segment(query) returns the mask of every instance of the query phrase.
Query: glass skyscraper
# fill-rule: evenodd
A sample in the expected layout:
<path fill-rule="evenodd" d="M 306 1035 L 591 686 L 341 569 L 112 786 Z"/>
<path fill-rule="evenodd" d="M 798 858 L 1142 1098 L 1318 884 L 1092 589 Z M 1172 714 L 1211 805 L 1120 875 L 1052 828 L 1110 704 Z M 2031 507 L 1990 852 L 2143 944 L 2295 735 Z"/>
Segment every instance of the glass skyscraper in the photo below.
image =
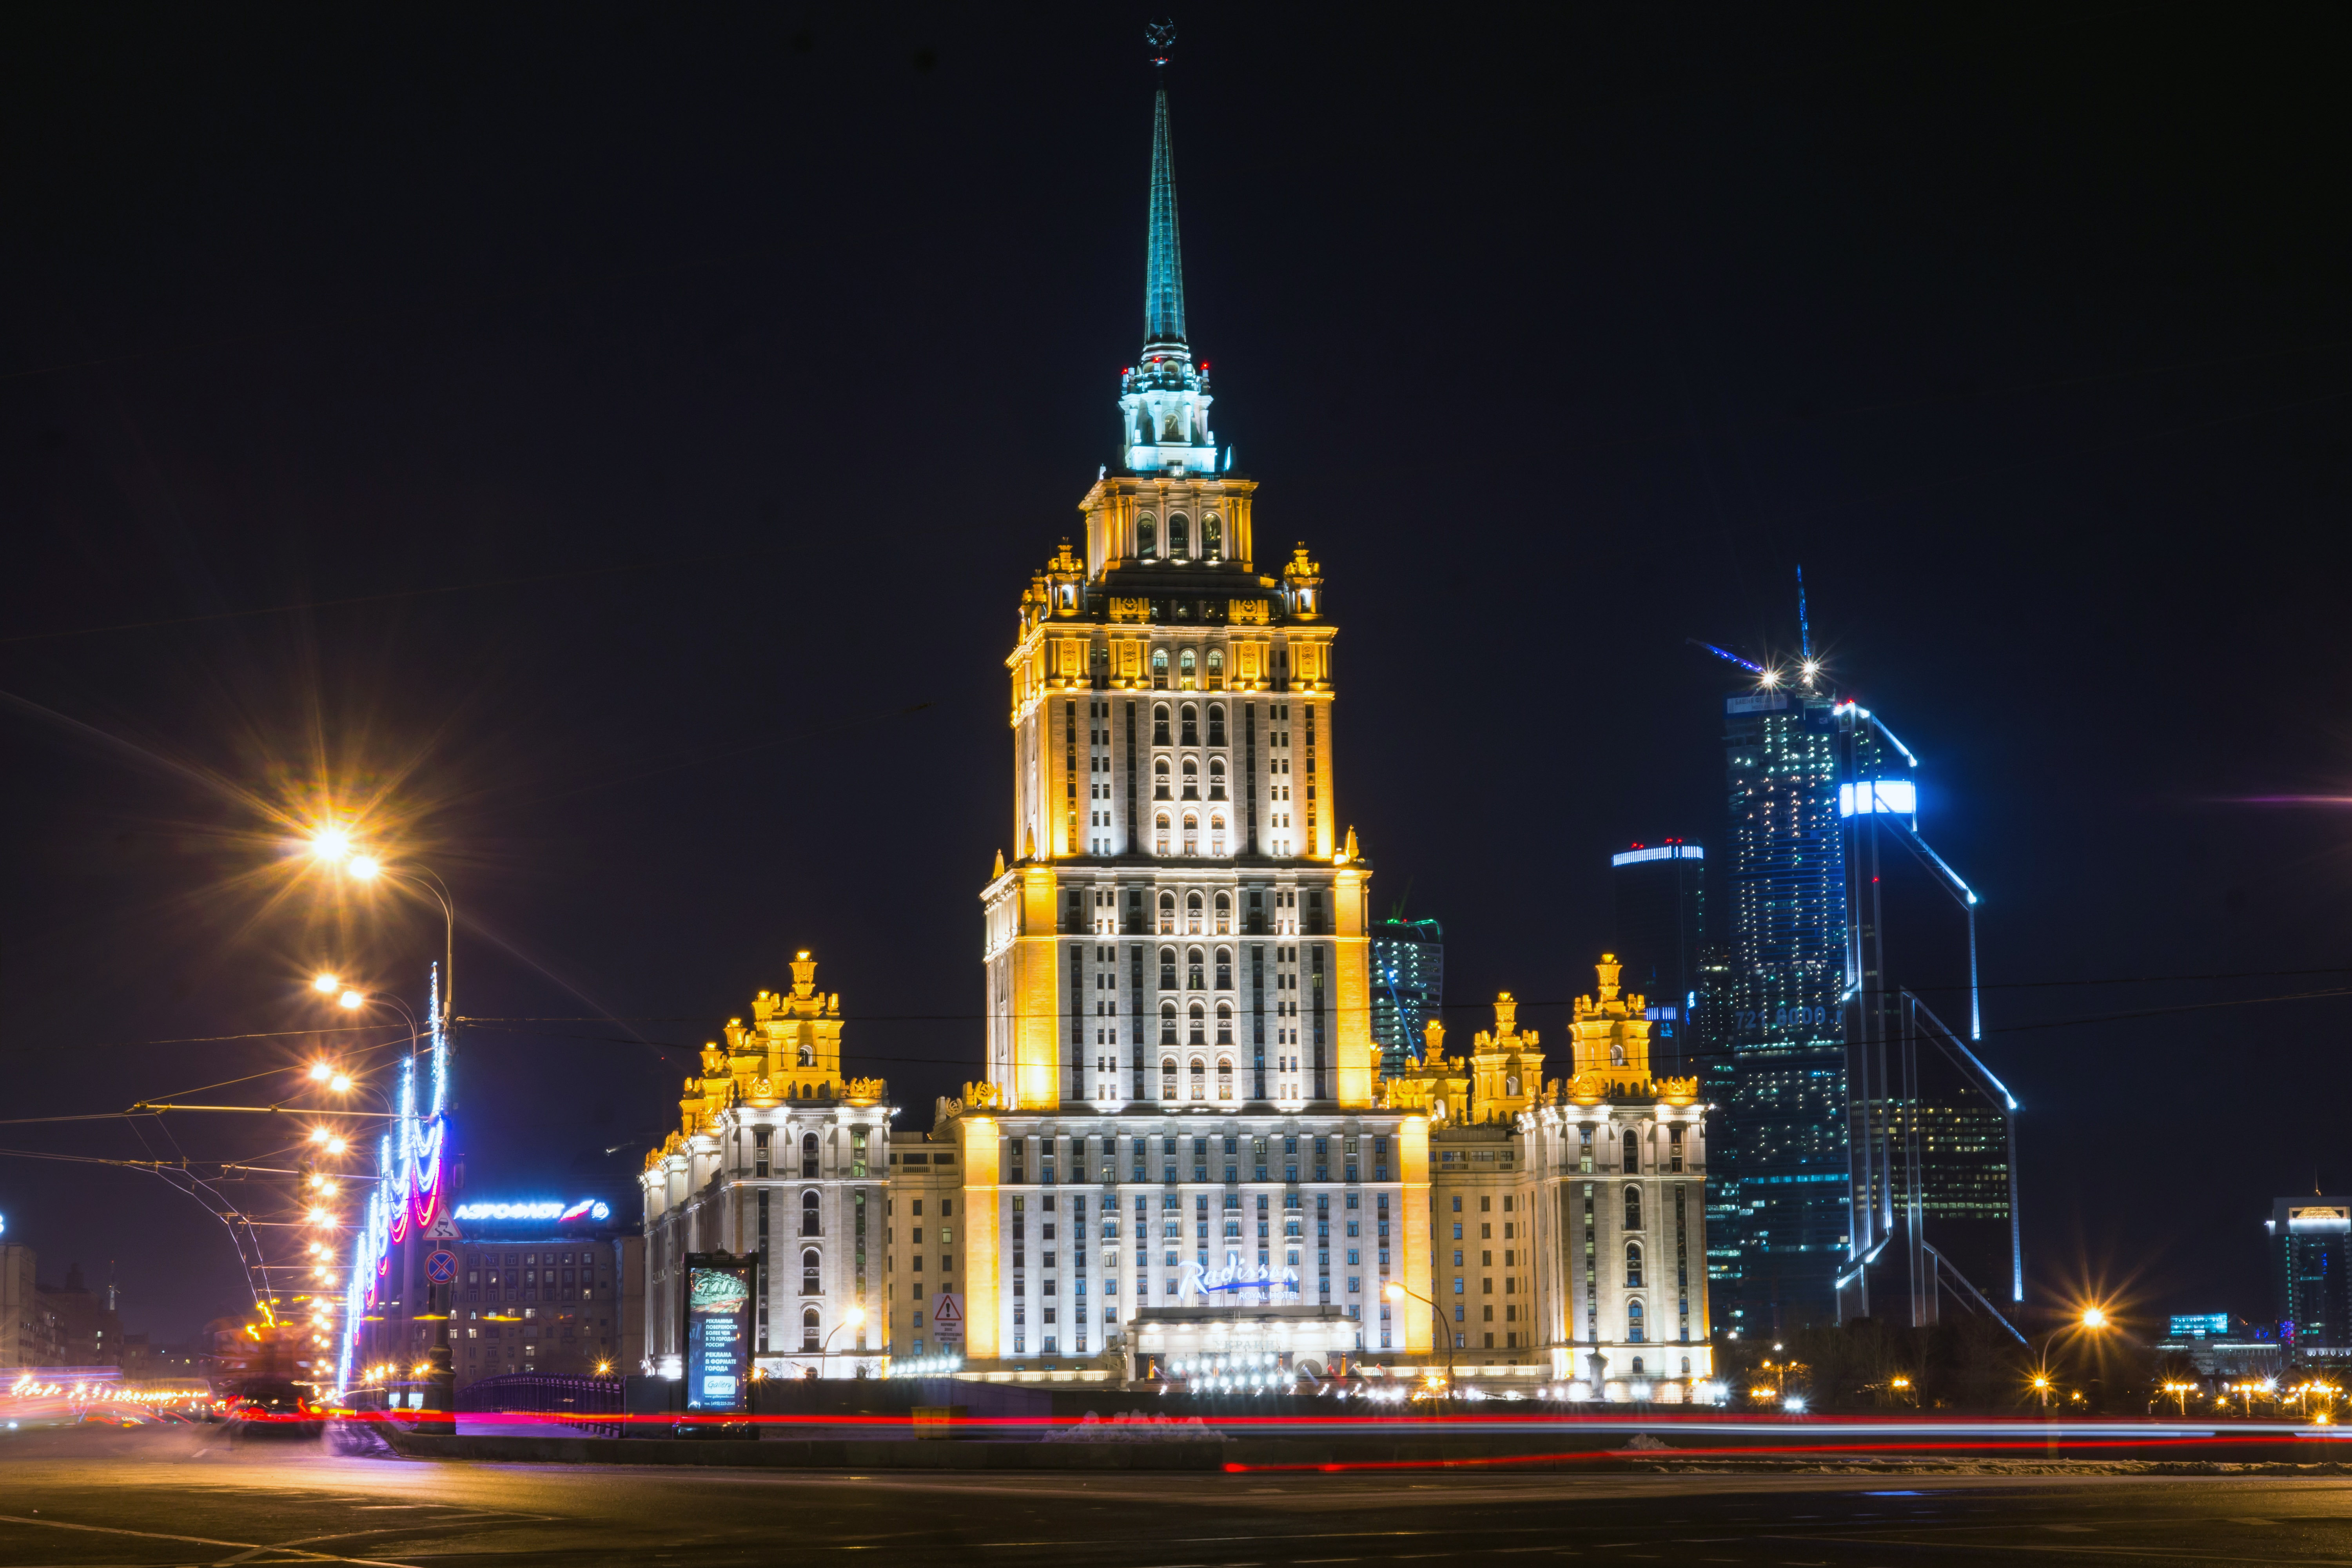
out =
<path fill-rule="evenodd" d="M 2268 1222 L 2280 1342 L 2298 1352 L 2352 1345 L 2352 1321 L 2347 1321 L 2347 1267 L 2352 1260 L 2352 1197 L 2317 1197 L 2276 1199 L 2273 1217 Z"/>
<path fill-rule="evenodd" d="M 1391 918 L 1373 927 L 1370 935 L 1372 982 L 1372 1036 L 1382 1076 L 1393 1076 L 1420 1058 L 1425 1026 L 1442 1009 L 1444 952 L 1442 927 L 1433 918 L 1410 921 Z"/>
<path fill-rule="evenodd" d="M 1681 1073 L 1691 1047 L 1690 1021 L 1698 999 L 1701 952 L 1705 933 L 1704 847 L 1675 839 L 1658 845 L 1636 845 L 1612 855 L 1613 952 L 1622 967 L 1622 986 L 1644 997 L 1653 1029 L 1654 1057 L 1664 1060 L 1670 1072 Z"/>
<path fill-rule="evenodd" d="M 1869 778 L 1878 773 L 1875 732 L 1840 728 L 1835 698 L 1817 690 L 1765 686 L 1727 698 L 1725 707 L 1729 832 L 1731 1124 L 1738 1194 L 1734 1215 L 1738 1279 L 1723 1317 L 1734 1330 L 1752 1334 L 1837 1321 L 1836 1284 L 1851 1240 L 1848 1069 L 1843 1003 L 1848 990 L 1848 902 L 1838 795 L 1841 742 L 1857 750 L 1851 764 Z"/>

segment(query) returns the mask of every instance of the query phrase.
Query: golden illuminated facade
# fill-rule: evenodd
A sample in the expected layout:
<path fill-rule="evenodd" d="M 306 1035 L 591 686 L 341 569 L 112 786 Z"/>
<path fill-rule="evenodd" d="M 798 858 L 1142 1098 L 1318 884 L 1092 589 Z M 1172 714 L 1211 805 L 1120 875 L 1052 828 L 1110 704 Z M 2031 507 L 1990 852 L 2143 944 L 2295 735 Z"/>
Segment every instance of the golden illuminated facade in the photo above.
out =
<path fill-rule="evenodd" d="M 1255 547 L 1255 484 L 1234 473 L 1208 432 L 1208 383 L 1185 334 L 1164 94 L 1157 105 L 1145 348 L 1120 386 L 1123 472 L 1104 473 L 1080 500 L 1084 546 L 1064 542 L 1024 594 L 1008 667 L 1013 765 L 1010 854 L 983 889 L 986 1078 L 946 1107 L 933 1142 L 952 1137 L 963 1152 L 967 1361 L 1013 1365 L 1118 1357 L 1138 1312 L 1257 1311 L 1312 1354 L 1426 1351 L 1429 1331 L 1389 1327 L 1381 1286 L 1426 1271 L 1425 1132 L 1421 1117 L 1375 1103 L 1365 864 L 1335 809 L 1335 640 L 1319 570 L 1303 546 L 1265 565 Z M 893 1339 L 918 1326 L 909 1294 L 894 1315 Z"/>
<path fill-rule="evenodd" d="M 1580 1397 L 1685 1401 L 1716 1395 L 1706 1285 L 1705 1224 L 1706 1124 L 1695 1078 L 1654 1078 L 1649 1058 L 1653 1027 L 1644 997 L 1622 994 L 1614 956 L 1603 955 L 1595 994 L 1577 998 L 1570 1025 L 1572 1059 L 1568 1078 L 1547 1084 L 1540 1101 L 1517 1113 L 1522 1238 L 1532 1233 L 1538 1342 L 1546 1347 L 1553 1375 L 1568 1379 Z"/>
<path fill-rule="evenodd" d="M 885 1300 L 884 1258 L 891 1107 L 883 1079 L 843 1076 L 841 999 L 815 989 L 815 962 L 803 951 L 790 965 L 793 982 L 788 992 L 761 991 L 754 997 L 752 1020 L 729 1019 L 723 1039 L 703 1047 L 700 1075 L 685 1079 L 677 1129 L 647 1155 L 640 1181 L 646 1201 L 645 1368 L 674 1370 L 679 1352 L 680 1273 L 688 1253 L 723 1251 L 762 1259 L 754 1318 L 754 1364 L 766 1375 L 851 1375 L 859 1365 L 878 1373 Z"/>

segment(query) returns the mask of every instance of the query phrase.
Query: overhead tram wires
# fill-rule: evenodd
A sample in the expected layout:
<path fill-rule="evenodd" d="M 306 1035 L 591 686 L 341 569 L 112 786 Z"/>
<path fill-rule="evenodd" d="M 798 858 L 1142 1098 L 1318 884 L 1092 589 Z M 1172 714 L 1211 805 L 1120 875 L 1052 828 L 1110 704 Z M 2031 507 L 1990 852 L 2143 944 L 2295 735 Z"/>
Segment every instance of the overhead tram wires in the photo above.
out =
<path fill-rule="evenodd" d="M 515 1027 L 523 1025 L 575 1024 L 704 1024 L 711 1016 L 538 1016 L 509 1017 L 457 1016 L 451 1023 L 477 1033 L 503 1034 L 521 1039 L 556 1039 L 646 1047 L 660 1051 L 700 1052 L 702 1045 L 681 1041 L 647 1040 L 643 1037 Z M 1984 1027 L 1985 1037 L 2099 1025 L 2218 1009 L 2352 997 L 2352 984 L 2254 997 L 2231 998 Z M 844 1022 L 872 1023 L 973 1022 L 1009 1015 L 978 1010 L 928 1013 L 843 1013 Z M 2168 983 L 2173 980 L 2231 978 L 2225 974 L 2126 980 L 2020 983 L 2045 986 Z M 971 1066 L 971 1057 L 892 1056 L 876 1052 L 874 1059 L 962 1068 Z M 1520 1010 L 1572 1005 L 1566 999 L 1533 1000 L 1519 998 Z M 1444 1004 L 1444 1010 L 1488 1010 L 1492 1002 Z M 2350 969 L 2252 973 L 2352 973 Z"/>
<path fill-rule="evenodd" d="M 114 1167 L 151 1175 L 204 1207 L 228 1235 L 257 1310 L 272 1325 L 287 1303 L 334 1299 L 333 1272 L 346 1255 L 341 1197 L 350 1178 L 337 1165 L 357 1144 L 345 1119 L 379 1120 L 394 1113 L 351 1106 L 346 1097 L 376 1092 L 365 1085 L 365 1058 L 414 1048 L 414 1018 L 398 1025 L 354 1026 L 353 1029 L 398 1028 L 399 1037 L 347 1049 L 336 1059 L 316 1057 L 135 1102 L 124 1110 L 0 1119 L 0 1126 L 24 1128 L 112 1121 L 124 1125 L 150 1156 L 143 1159 L 15 1147 L 0 1148 L 0 1157 Z M 170 1129 L 167 1112 L 293 1118 L 302 1129 L 291 1141 L 236 1157 L 200 1157 L 188 1152 Z M 270 1105 L 231 1105 L 182 1097 L 284 1077 L 292 1079 L 285 1095 Z M 264 1234 L 284 1229 L 303 1233 L 295 1254 Z M 268 1032 L 315 1036 L 324 1030 Z"/>

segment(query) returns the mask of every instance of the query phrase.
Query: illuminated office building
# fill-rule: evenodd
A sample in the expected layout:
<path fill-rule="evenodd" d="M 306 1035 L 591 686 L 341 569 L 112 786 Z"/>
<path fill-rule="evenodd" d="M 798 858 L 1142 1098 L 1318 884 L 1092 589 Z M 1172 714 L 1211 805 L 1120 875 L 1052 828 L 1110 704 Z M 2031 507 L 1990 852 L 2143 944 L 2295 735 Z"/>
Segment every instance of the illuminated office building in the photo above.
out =
<path fill-rule="evenodd" d="M 2352 1198 L 2316 1196 L 2276 1199 L 2273 1216 L 2267 1222 L 2280 1342 L 2303 1356 L 2352 1346 L 2352 1301 L 2347 1300 L 2347 1268 L 2352 1265 Z"/>
<path fill-rule="evenodd" d="M 1774 682 L 1728 697 L 1725 703 L 1729 819 L 1727 890 L 1731 909 L 1732 965 L 1728 1021 L 1732 1065 L 1730 1121 L 1737 1148 L 1738 1283 L 1727 1312 L 1727 1327 L 1738 1332 L 1779 1332 L 1836 1321 L 1836 1284 L 1851 1239 L 1847 1048 L 1843 1007 L 1847 979 L 1847 893 L 1838 801 L 1840 734 L 1834 698 L 1806 684 Z"/>
<path fill-rule="evenodd" d="M 642 1342 L 643 1244 L 634 1199 L 613 1194 L 561 1200 L 461 1196 L 452 1211 L 463 1237 L 444 1244 L 458 1260 L 451 1303 L 451 1362 L 457 1386 L 506 1375 L 606 1375 L 638 1371 Z"/>
<path fill-rule="evenodd" d="M 1660 1053 L 1671 1066 L 1692 1050 L 1691 1027 L 1699 999 L 1705 935 L 1705 850 L 1699 844 L 1673 840 L 1655 845 L 1635 845 L 1611 856 L 1615 953 L 1625 975 L 1624 985 L 1649 998 L 1649 1013 Z"/>
<path fill-rule="evenodd" d="M 1444 935 L 1439 922 L 1432 918 L 1408 921 L 1394 917 L 1373 927 L 1370 945 L 1372 978 L 1372 1033 L 1381 1074 L 1394 1076 L 1419 1052 L 1427 1024 L 1441 1016 L 1443 1003 Z"/>

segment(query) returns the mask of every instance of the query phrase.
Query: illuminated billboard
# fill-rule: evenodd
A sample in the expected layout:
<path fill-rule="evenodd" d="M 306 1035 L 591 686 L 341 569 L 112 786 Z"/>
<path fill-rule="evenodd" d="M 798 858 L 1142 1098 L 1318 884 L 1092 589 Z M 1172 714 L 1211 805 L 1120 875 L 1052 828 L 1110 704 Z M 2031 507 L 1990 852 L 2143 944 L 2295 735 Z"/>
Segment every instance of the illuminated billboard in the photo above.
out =
<path fill-rule="evenodd" d="M 755 1258 L 721 1253 L 687 1255 L 683 1289 L 685 1409 L 689 1414 L 735 1415 L 748 1414 Z"/>
<path fill-rule="evenodd" d="M 599 1199 L 584 1199 L 569 1204 L 548 1200 L 509 1201 L 473 1201 L 457 1204 L 451 1213 L 459 1221 L 533 1221 L 563 1224 L 603 1222 L 611 1216 L 611 1205 Z"/>

